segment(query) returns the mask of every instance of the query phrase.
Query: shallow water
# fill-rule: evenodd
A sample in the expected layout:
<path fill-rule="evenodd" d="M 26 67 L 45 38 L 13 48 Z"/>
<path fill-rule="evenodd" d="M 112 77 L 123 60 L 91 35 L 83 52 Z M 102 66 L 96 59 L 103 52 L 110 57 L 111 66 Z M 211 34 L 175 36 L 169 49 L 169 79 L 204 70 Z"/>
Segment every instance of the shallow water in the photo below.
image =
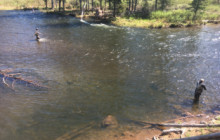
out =
<path fill-rule="evenodd" d="M 220 46 L 220 25 L 194 28 L 168 29 L 157 30 L 159 29 L 145 29 L 125 28 L 110 26 L 103 24 L 86 24 L 77 19 L 70 17 L 64 17 L 37 12 L 33 13 L 29 11 L 0 11 L 0 70 L 7 69 L 12 69 L 14 73 L 20 73 L 25 78 L 36 81 L 50 88 L 46 90 L 38 89 L 17 83 L 16 82 L 14 90 L 7 88 L 4 84 L 0 84 L 0 139 L 39 139 L 44 140 L 54 139 L 74 129 L 80 128 L 86 124 L 93 122 L 97 125 L 90 131 L 103 131 L 99 128 L 99 124 L 106 115 L 111 114 L 115 116 L 118 120 L 120 125 L 120 129 L 129 125 L 130 120 L 141 120 L 150 122 L 159 122 L 179 116 L 183 111 L 196 112 L 203 112 L 219 105 L 220 97 L 219 93 L 220 79 Z M 192 105 L 193 93 L 195 89 L 196 83 L 200 78 L 204 78 L 207 89 L 201 96 L 200 104 L 196 108 Z M 34 35 L 36 26 L 40 30 L 42 39 L 39 42 L 35 40 Z M 96 133 L 89 133 L 89 139 L 97 139 Z M 75 139 L 84 139 L 86 138 L 76 136 Z"/>

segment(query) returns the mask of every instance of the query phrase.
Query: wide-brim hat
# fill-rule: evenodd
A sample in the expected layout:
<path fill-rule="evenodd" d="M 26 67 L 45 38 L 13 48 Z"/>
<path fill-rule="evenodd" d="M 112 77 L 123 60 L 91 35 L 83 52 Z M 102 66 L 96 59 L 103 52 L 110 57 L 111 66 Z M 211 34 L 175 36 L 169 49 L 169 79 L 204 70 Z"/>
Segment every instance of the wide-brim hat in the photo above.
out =
<path fill-rule="evenodd" d="M 204 79 L 200 79 L 200 82 L 204 82 Z"/>

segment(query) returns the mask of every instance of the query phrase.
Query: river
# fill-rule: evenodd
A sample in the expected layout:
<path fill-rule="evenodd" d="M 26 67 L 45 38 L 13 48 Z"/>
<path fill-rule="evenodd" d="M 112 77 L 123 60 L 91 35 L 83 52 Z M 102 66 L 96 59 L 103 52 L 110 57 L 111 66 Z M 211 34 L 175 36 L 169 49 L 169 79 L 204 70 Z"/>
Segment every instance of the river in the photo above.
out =
<path fill-rule="evenodd" d="M 109 135 L 109 131 L 105 131 L 100 126 L 101 121 L 110 114 L 116 117 L 119 123 L 120 127 L 116 129 L 118 132 L 136 127 L 130 120 L 154 122 L 160 122 L 180 116 L 185 111 L 193 113 L 199 113 L 214 109 L 219 106 L 220 98 L 219 90 L 220 84 L 220 25 L 187 28 L 167 29 L 142 29 L 123 27 L 118 27 L 102 24 L 86 24 L 75 18 L 68 16 L 62 16 L 42 13 L 37 10 L 34 14 L 30 11 L 0 11 L 0 70 L 10 69 L 14 73 L 19 73 L 24 77 L 30 80 L 36 81 L 50 88 L 42 90 L 15 83 L 13 90 L 2 83 L 0 83 L 0 139 L 33 140 L 53 140 L 63 135 L 72 130 L 76 130 L 92 122 L 96 125 L 81 135 L 76 135 L 71 139 L 100 139 Z M 195 106 L 192 102 L 196 83 L 200 78 L 204 78 L 207 89 L 200 98 L 199 104 Z M 35 28 L 39 28 L 42 38 L 40 42 L 36 41 L 34 36 Z"/>

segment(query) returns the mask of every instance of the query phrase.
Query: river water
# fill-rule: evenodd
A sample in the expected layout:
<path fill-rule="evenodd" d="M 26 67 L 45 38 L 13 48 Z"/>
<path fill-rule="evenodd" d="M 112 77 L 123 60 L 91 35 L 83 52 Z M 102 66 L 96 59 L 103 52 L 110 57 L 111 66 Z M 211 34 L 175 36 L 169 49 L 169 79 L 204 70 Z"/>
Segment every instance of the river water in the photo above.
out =
<path fill-rule="evenodd" d="M 37 11 L 33 13 L 29 11 L 0 11 L 0 70 L 10 69 L 14 73 L 20 73 L 22 77 L 35 81 L 50 88 L 46 89 L 40 89 L 33 87 L 29 87 L 21 83 L 13 82 L 6 79 L 9 87 L 2 83 L 0 85 L 0 139 L 45 140 L 55 139 L 69 132 L 70 133 L 83 127 L 87 124 L 95 124 L 91 129 L 80 132 L 81 135 L 72 135 L 72 139 L 101 139 L 109 135 L 109 131 L 106 132 L 104 128 L 100 128 L 100 123 L 106 116 L 110 114 L 116 117 L 119 123 L 119 127 L 114 130 L 119 131 L 136 127 L 130 120 L 154 122 L 160 122 L 180 116 L 185 111 L 193 113 L 199 113 L 214 109 L 219 106 L 220 96 L 219 92 L 220 82 L 220 25 L 190 28 L 172 29 L 147 29 L 125 28 L 110 26 L 102 24 L 86 24 L 77 19 L 68 16 L 64 17 L 56 15 L 42 13 Z M 207 89 L 200 98 L 200 102 L 195 106 L 192 101 L 196 83 L 200 78 L 204 78 Z M 35 28 L 39 28 L 42 39 L 38 43 L 34 36 Z"/>

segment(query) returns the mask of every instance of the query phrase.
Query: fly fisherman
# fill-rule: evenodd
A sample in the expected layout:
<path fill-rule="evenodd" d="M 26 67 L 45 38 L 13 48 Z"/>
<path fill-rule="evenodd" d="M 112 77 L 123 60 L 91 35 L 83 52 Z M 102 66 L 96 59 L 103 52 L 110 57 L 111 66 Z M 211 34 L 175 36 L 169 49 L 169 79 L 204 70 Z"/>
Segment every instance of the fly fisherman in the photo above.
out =
<path fill-rule="evenodd" d="M 197 81 L 197 84 L 194 95 L 194 101 L 197 102 L 199 101 L 199 98 L 200 96 L 203 91 L 203 89 L 206 90 L 206 88 L 204 84 L 204 79 L 200 79 L 198 83 Z"/>
<path fill-rule="evenodd" d="M 37 27 L 34 35 L 36 36 L 36 40 L 39 41 L 40 37 L 40 35 L 39 37 L 40 33 Z"/>

